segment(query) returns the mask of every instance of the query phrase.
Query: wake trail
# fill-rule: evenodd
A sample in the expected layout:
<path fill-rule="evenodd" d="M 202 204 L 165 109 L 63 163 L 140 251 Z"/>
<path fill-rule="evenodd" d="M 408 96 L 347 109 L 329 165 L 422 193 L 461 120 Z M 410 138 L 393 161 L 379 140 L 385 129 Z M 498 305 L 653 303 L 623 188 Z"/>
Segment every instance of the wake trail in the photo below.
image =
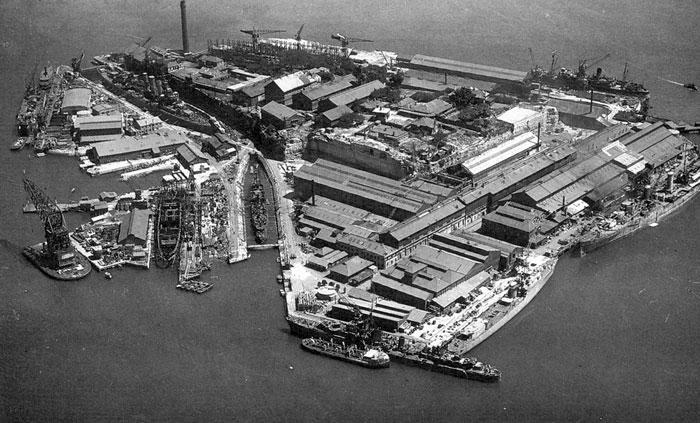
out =
<path fill-rule="evenodd" d="M 659 76 L 658 80 L 659 79 L 666 82 L 677 85 L 682 86 L 684 86 L 684 84 L 676 81 L 668 80 L 670 79 L 660 78 Z"/>

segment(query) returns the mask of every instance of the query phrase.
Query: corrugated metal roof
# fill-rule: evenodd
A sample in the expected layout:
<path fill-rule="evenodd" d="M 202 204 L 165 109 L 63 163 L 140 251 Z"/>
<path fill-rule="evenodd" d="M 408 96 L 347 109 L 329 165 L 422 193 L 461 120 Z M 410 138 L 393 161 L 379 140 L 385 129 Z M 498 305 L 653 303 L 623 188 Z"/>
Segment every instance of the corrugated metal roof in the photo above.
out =
<path fill-rule="evenodd" d="M 305 97 L 311 101 L 330 96 L 348 88 L 352 87 L 352 82 L 348 79 L 339 79 L 341 80 L 334 81 L 324 84 L 320 85 L 319 87 L 306 89 L 299 94 Z"/>
<path fill-rule="evenodd" d="M 65 91 L 61 106 L 61 109 L 82 109 L 86 110 L 90 107 L 91 91 L 89 88 L 73 88 Z"/>
<path fill-rule="evenodd" d="M 336 106 L 346 105 L 365 98 L 369 97 L 375 90 L 383 88 L 386 85 L 379 81 L 375 80 L 332 96 L 327 100 Z"/>
<path fill-rule="evenodd" d="M 464 162 L 463 167 L 473 176 L 479 175 L 493 168 L 519 154 L 536 148 L 537 144 L 537 137 L 530 132 L 526 132 L 493 148 L 488 150 L 483 153 Z"/>
<path fill-rule="evenodd" d="M 515 82 L 522 82 L 528 73 L 520 71 L 484 65 L 470 63 L 447 59 L 416 54 L 410 61 L 411 64 L 430 67 L 445 70 L 462 73 L 474 77 L 482 76 L 485 77 L 505 80 Z"/>
<path fill-rule="evenodd" d="M 285 93 L 293 90 L 298 89 L 311 84 L 312 83 L 320 81 L 320 77 L 316 76 L 311 76 L 307 75 L 302 71 L 296 73 L 290 74 L 272 81 L 272 84 L 275 84 L 281 91 Z"/>
<path fill-rule="evenodd" d="M 349 107 L 345 105 L 340 105 L 342 106 L 335 107 L 326 111 L 321 115 L 330 122 L 334 122 L 344 115 L 353 112 Z"/>
<path fill-rule="evenodd" d="M 433 207 L 396 225 L 389 230 L 389 234 L 398 241 L 406 239 L 423 230 L 452 217 L 457 214 L 462 213 L 465 208 L 463 203 L 453 198 L 439 203 Z"/>
<path fill-rule="evenodd" d="M 444 309 L 452 304 L 460 298 L 467 298 L 470 293 L 475 289 L 487 282 L 490 281 L 491 277 L 487 272 L 481 271 L 472 277 L 466 280 L 455 287 L 436 297 L 432 300 L 435 304 Z"/>
<path fill-rule="evenodd" d="M 519 107 L 515 107 L 508 110 L 497 116 L 497 119 L 507 123 L 514 124 L 521 122 L 525 120 L 531 119 L 539 115 L 541 112 Z"/>
<path fill-rule="evenodd" d="M 272 101 L 262 107 L 262 112 L 270 115 L 282 121 L 286 120 L 299 115 L 296 111 L 282 104 Z"/>
<path fill-rule="evenodd" d="M 380 274 L 376 274 L 372 280 L 372 284 L 376 284 L 387 288 L 391 290 L 400 292 L 408 296 L 424 301 L 430 300 L 433 296 L 432 294 L 423 290 L 394 280 Z"/>
<path fill-rule="evenodd" d="M 139 138 L 129 137 L 125 137 L 112 141 L 108 141 L 97 144 L 93 148 L 99 157 L 103 157 L 147 151 L 158 148 L 180 145 L 185 143 L 186 139 L 180 136 L 175 133 L 171 133 L 168 137 L 161 136 L 157 134 L 149 134 Z"/>

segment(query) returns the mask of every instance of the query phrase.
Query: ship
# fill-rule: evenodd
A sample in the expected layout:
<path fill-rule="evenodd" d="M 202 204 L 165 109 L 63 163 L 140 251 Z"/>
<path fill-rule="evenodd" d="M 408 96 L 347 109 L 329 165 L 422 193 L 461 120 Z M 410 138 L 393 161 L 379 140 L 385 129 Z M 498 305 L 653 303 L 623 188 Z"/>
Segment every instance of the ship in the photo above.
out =
<path fill-rule="evenodd" d="M 317 354 L 355 364 L 372 369 L 388 368 L 390 365 L 390 358 L 386 353 L 378 349 L 372 348 L 365 348 L 352 344 L 347 346 L 344 344 L 339 344 L 318 338 L 304 338 L 301 343 L 301 347 L 305 350 Z"/>
<path fill-rule="evenodd" d="M 256 241 L 259 243 L 265 242 L 266 238 L 266 229 L 268 220 L 263 186 L 256 171 L 255 179 L 251 187 L 250 202 L 250 215 Z"/>
<path fill-rule="evenodd" d="M 532 69 L 528 75 L 527 80 L 554 88 L 566 90 L 571 90 L 588 91 L 592 90 L 630 96 L 641 97 L 645 97 L 649 95 L 649 91 L 642 84 L 626 80 L 628 69 L 626 63 L 622 81 L 602 74 L 602 68 L 597 68 L 596 74 L 586 75 L 585 63 L 582 61 L 577 72 L 567 68 L 563 67 L 557 72 L 551 70 L 548 72 L 538 66 Z"/>
<path fill-rule="evenodd" d="M 175 191 L 167 190 L 165 192 L 161 192 L 158 203 L 158 208 L 156 216 L 156 242 L 157 262 L 161 266 L 167 267 L 173 262 L 178 251 L 178 247 L 180 242 L 180 230 L 182 215 L 182 201 Z"/>
<path fill-rule="evenodd" d="M 27 140 L 23 137 L 19 137 L 11 146 L 10 149 L 13 150 L 21 150 L 25 145 Z"/>
<path fill-rule="evenodd" d="M 443 353 L 441 354 L 432 352 L 430 349 L 420 345 L 417 350 L 415 345 L 407 346 L 404 338 L 399 338 L 398 345 L 390 342 L 383 344 L 387 346 L 388 354 L 392 360 L 407 365 L 431 371 L 450 375 L 466 379 L 484 382 L 498 382 L 501 378 L 501 372 L 497 369 L 489 365 L 482 363 L 475 358 L 471 357 L 465 358 L 455 354 Z"/>
<path fill-rule="evenodd" d="M 72 250 L 63 251 L 61 259 L 61 266 L 56 266 L 52 261 L 50 256 L 47 251 L 46 242 L 34 245 L 25 247 L 22 252 L 25 257 L 45 274 L 54 279 L 64 281 L 73 281 L 84 278 L 91 272 L 91 264 L 88 259 L 81 254 L 77 254 Z"/>
<path fill-rule="evenodd" d="M 335 320 L 314 316 L 303 317 L 299 315 L 293 315 L 289 314 L 286 318 L 290 331 L 293 335 L 305 338 L 312 337 L 326 339 L 333 339 L 344 340 L 347 330 L 347 325 L 343 322 Z"/>
<path fill-rule="evenodd" d="M 690 90 L 694 91 L 698 91 L 698 89 L 695 83 L 687 83 L 683 85 L 684 87 L 689 89 Z"/>

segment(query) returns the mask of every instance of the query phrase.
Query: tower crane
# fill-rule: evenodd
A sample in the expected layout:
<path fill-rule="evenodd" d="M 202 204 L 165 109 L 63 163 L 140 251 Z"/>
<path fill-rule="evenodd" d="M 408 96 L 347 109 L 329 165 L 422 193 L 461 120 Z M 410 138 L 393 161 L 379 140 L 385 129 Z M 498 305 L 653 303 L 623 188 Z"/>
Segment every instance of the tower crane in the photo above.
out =
<path fill-rule="evenodd" d="M 35 205 L 37 213 L 44 224 L 44 230 L 46 241 L 44 253 L 45 257 L 53 267 L 58 267 L 59 261 L 67 253 L 74 254 L 69 235 L 62 212 L 54 200 L 52 199 L 31 180 L 25 178 L 23 182 L 25 190 L 29 196 L 31 202 Z"/>
<path fill-rule="evenodd" d="M 304 27 L 304 25 L 303 23 L 295 35 L 296 45 L 296 49 L 299 50 L 301 49 L 301 39 L 302 41 L 301 34 Z"/>
<path fill-rule="evenodd" d="M 145 46 L 153 37 L 154 36 L 149 36 L 149 37 L 144 40 L 146 41 L 144 41 L 138 45 L 142 46 L 140 47 L 145 47 Z"/>
<path fill-rule="evenodd" d="M 252 47 L 254 52 L 258 52 L 258 42 L 261 35 L 286 32 L 285 30 L 267 29 L 257 29 L 253 28 L 248 30 L 241 29 L 240 31 L 247 34 L 251 35 L 252 39 Z"/>
<path fill-rule="evenodd" d="M 334 34 L 330 37 L 341 42 L 341 46 L 347 57 L 348 54 L 348 46 L 350 43 L 365 42 L 374 42 L 371 40 L 358 38 L 348 37 L 339 33 Z"/>

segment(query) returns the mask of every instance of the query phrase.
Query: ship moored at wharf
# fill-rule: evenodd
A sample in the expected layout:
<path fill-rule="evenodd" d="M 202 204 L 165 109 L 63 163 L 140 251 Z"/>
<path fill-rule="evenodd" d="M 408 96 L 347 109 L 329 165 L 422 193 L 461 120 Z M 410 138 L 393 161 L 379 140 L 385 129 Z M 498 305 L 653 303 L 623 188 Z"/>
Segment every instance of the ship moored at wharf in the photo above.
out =
<path fill-rule="evenodd" d="M 372 348 L 362 348 L 352 344 L 347 346 L 318 338 L 306 338 L 302 340 L 301 347 L 305 350 L 317 354 L 343 361 L 348 362 L 372 369 L 387 368 L 390 366 L 390 359 L 388 355 L 380 350 Z"/>

